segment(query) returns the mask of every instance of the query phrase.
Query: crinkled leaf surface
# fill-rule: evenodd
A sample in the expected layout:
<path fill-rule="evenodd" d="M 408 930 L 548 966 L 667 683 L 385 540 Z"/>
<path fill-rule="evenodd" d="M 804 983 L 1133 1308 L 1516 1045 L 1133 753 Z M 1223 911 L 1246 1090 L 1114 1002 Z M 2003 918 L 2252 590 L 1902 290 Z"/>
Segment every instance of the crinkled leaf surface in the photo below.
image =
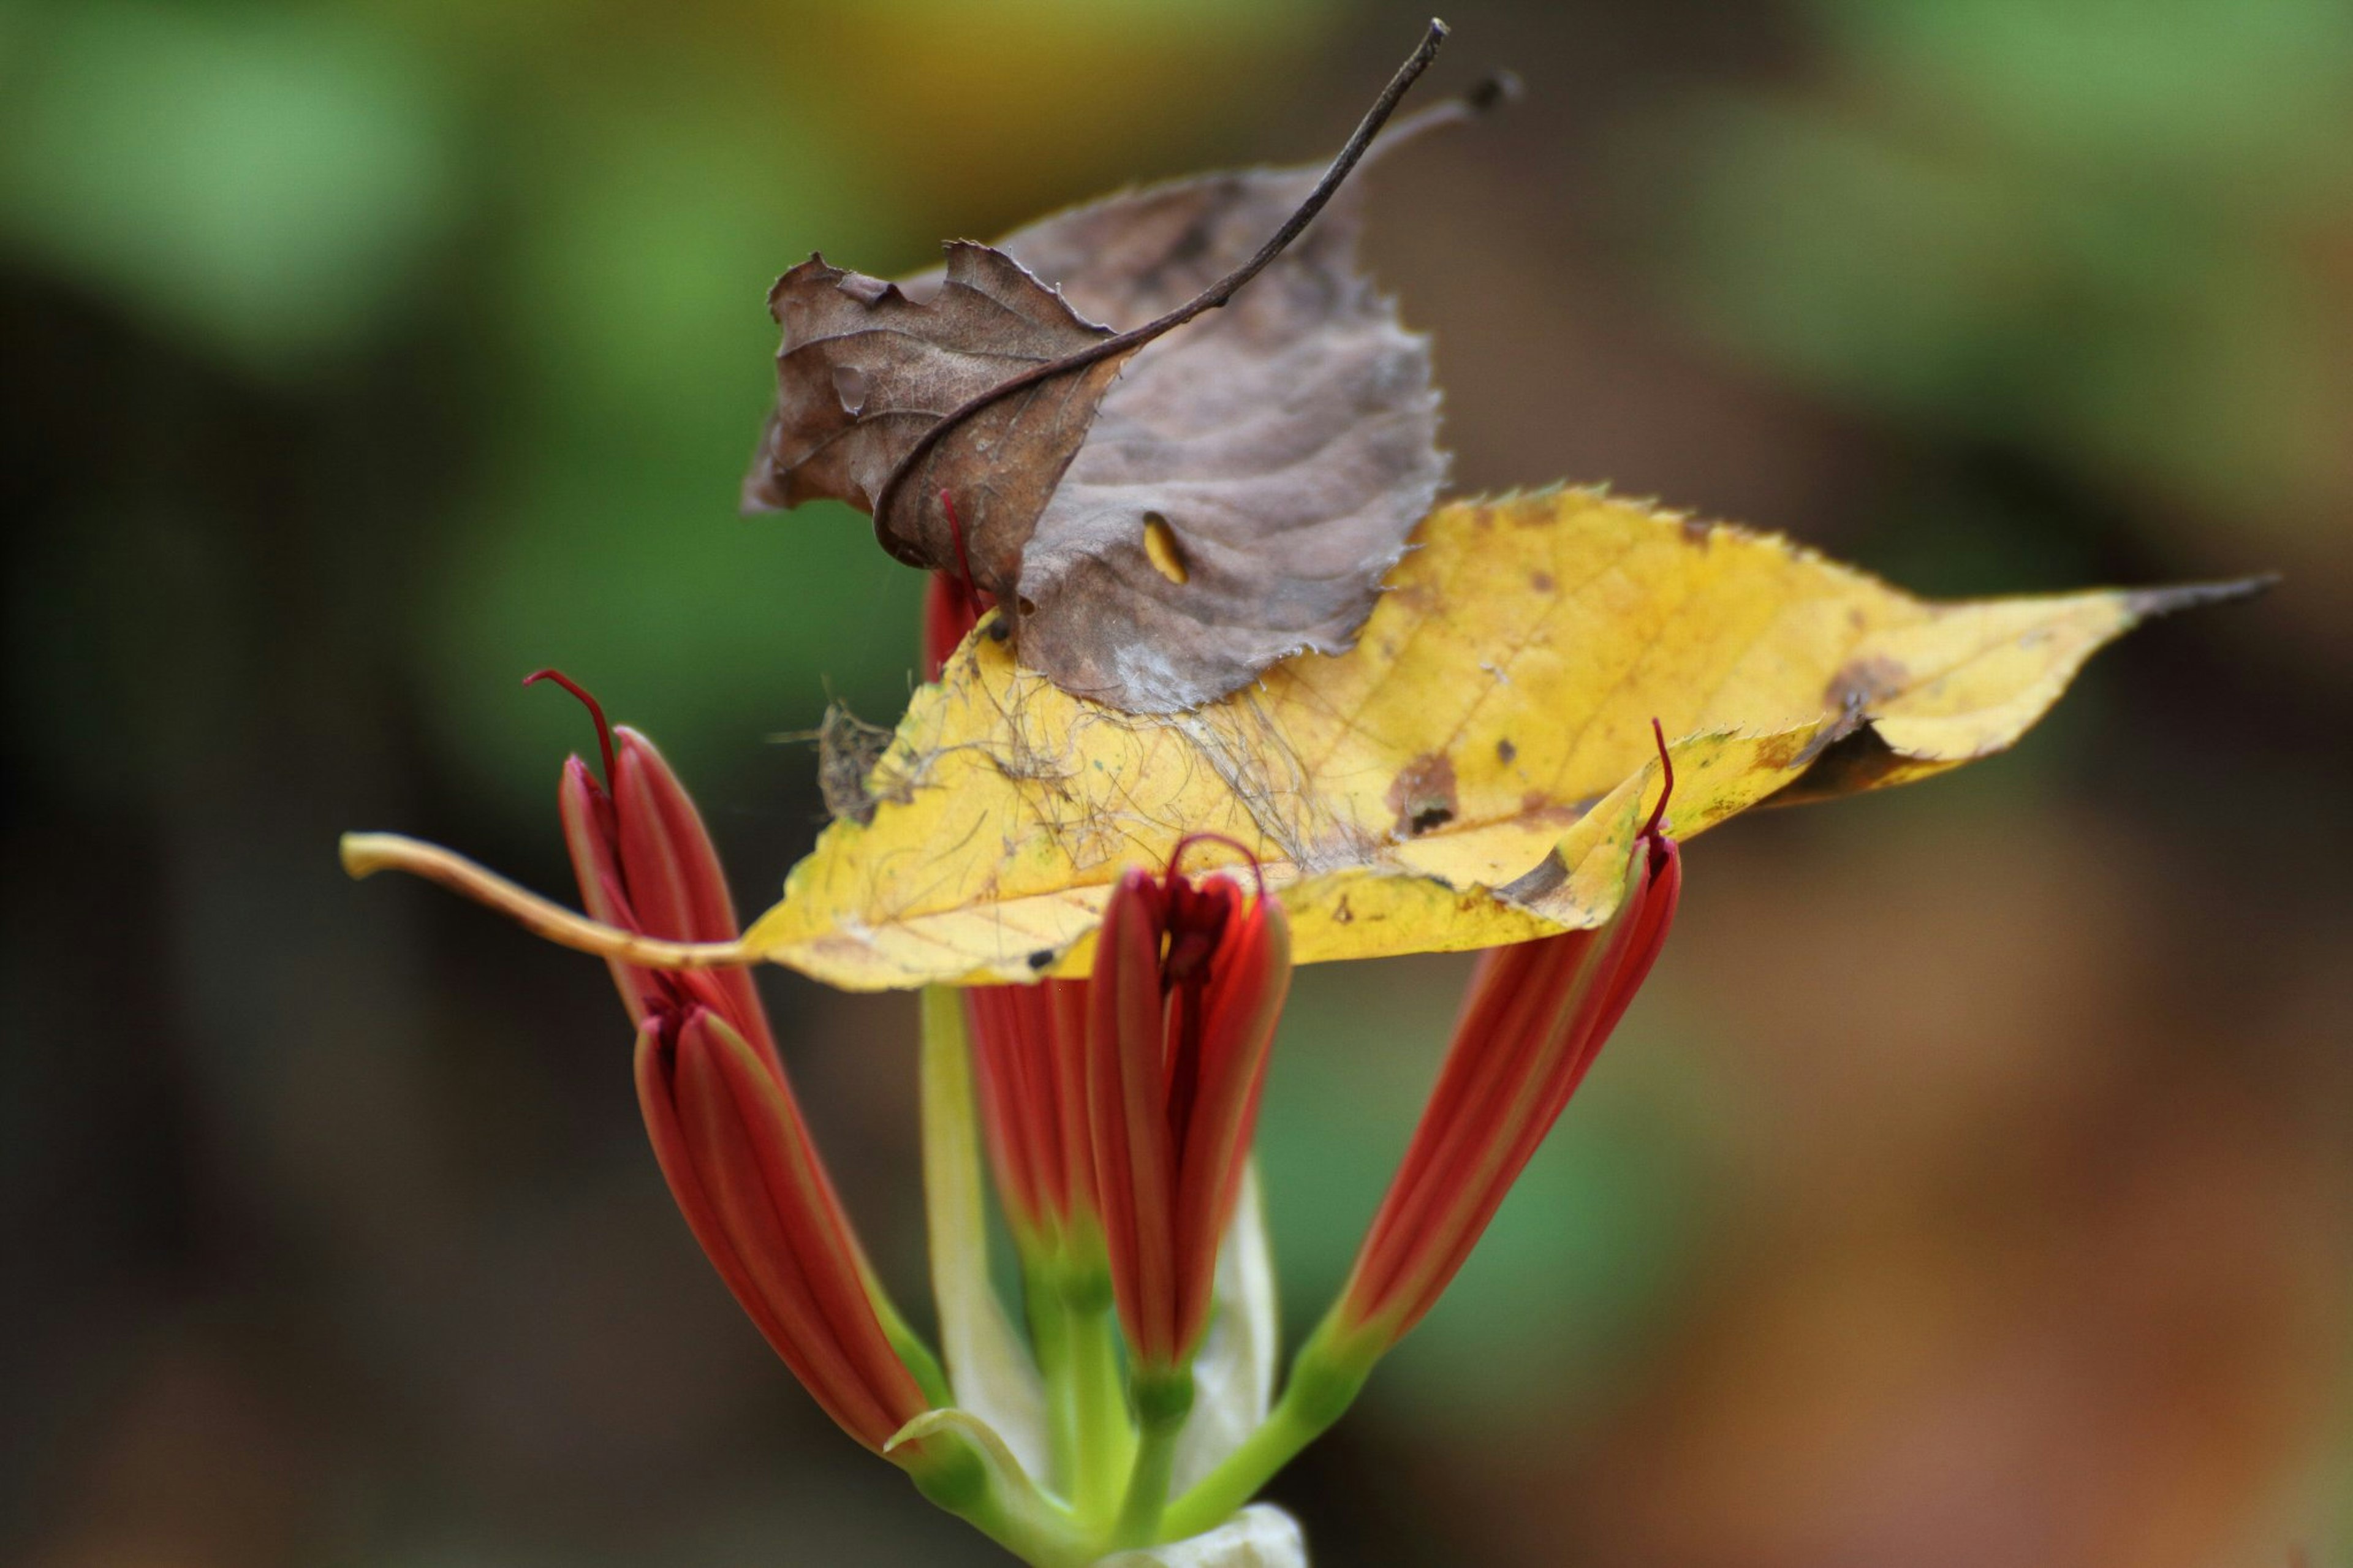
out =
<path fill-rule="evenodd" d="M 784 331 L 777 360 L 778 394 L 744 490 L 747 508 L 788 507 L 813 497 L 846 500 L 876 515 L 879 538 L 903 561 L 944 571 L 972 571 L 981 585 L 1008 597 L 1015 591 L 1029 533 L 1083 438 L 1122 361 L 1104 359 L 1000 400 L 962 426 L 925 458 L 921 482 L 900 492 L 909 503 L 947 487 L 961 499 L 956 531 L 934 502 L 884 507 L 888 481 L 926 435 L 960 406 L 1021 374 L 1060 362 L 1113 335 L 1110 329 L 1080 318 L 1064 298 L 997 248 L 958 241 L 948 246 L 945 270 L 901 285 L 829 266 L 818 255 L 787 271 L 770 290 L 769 310 Z"/>
<path fill-rule="evenodd" d="M 1179 711 L 1233 691 L 1292 652 L 1345 650 L 1444 477 L 1427 338 L 1408 332 L 1356 261 L 1362 204 L 1345 187 L 1293 244 L 1227 304 L 1123 355 L 1049 377 L 971 415 L 919 452 L 918 442 L 959 406 L 995 385 L 1162 318 L 1242 265 L 1311 194 L 1319 170 L 1220 174 L 1123 194 L 1044 219 L 991 247 L 951 245 L 946 270 L 892 284 L 810 260 L 778 280 L 770 307 L 783 329 L 776 402 L 744 489 L 747 507 L 789 506 L 816 495 L 845 500 L 876 513 L 878 537 L 903 561 L 972 577 L 1012 608 L 1018 657 L 1069 690 L 1133 712 Z"/>
<path fill-rule="evenodd" d="M 1299 240 L 1228 305 L 1142 350 L 1103 398 L 1096 422 L 1046 507 L 1024 558 L 1017 599 L 1016 652 L 1066 689 L 1137 712 L 1176 711 L 1229 693 L 1293 652 L 1345 650 L 1444 477 L 1428 338 L 1409 332 L 1356 264 L 1362 187 L 1345 188 Z M 1056 279 L 1076 309 L 1125 331 L 1176 307 L 1240 264 L 1310 192 L 1317 170 L 1223 174 L 1124 194 L 1045 220 L 1006 238 L 1004 247 L 1039 275 Z"/>
<path fill-rule="evenodd" d="M 1912 781 L 2006 749 L 2049 708 L 2093 651 L 2151 615 L 2243 591 L 2242 586 L 2113 591 L 1942 604 L 1921 601 L 1784 541 L 1577 489 L 1446 506 L 1429 517 L 1351 653 L 1287 659 L 1252 687 L 1185 715 L 1136 716 L 1073 697 L 1018 664 L 984 622 L 935 685 L 919 689 L 874 775 L 872 822 L 836 821 L 749 935 L 765 956 L 851 989 L 1085 973 L 1103 901 L 1122 867 L 1162 864 L 1183 834 L 1219 832 L 1252 848 L 1291 914 L 1298 962 L 1490 946 L 1599 922 L 1617 903 L 1632 837 L 1657 793 L 1651 720 L 1663 723 L 1677 770 L 1670 830 L 1684 838 L 1778 793 L 1809 799 Z"/>

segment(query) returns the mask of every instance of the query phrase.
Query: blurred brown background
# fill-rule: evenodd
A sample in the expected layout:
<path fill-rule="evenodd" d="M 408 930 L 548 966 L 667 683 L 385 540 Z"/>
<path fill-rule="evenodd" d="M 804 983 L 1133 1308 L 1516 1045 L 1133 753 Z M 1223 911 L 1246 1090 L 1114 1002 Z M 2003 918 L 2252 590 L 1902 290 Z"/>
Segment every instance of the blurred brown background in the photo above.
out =
<path fill-rule="evenodd" d="M 8 521 L 5 1049 L 0 1049 L 0 1554 L 42 1568 L 989 1563 L 993 1552 L 829 1428 L 739 1318 L 670 1210 L 635 1121 L 622 1020 L 599 972 L 421 886 L 345 883 L 332 847 L 347 826 L 418 831 L 557 889 L 556 762 L 587 736 L 573 705 L 514 681 L 554 662 L 662 741 L 702 799 L 752 906 L 764 905 L 821 817 L 802 728 L 832 693 L 887 719 L 907 690 L 917 586 L 838 508 L 739 522 L 732 500 L 769 382 L 765 283 L 809 250 L 885 275 L 1128 179 L 1329 154 L 1425 14 L 1390 4 L 429 0 L 11 0 L 0 5 L 0 490 Z M 2337 756 L 2353 716 L 2353 9 L 2339 0 L 1793 0 L 1459 6 L 1432 92 L 1509 65 L 1530 91 L 1502 121 L 1424 145 L 1379 174 L 1373 259 L 1437 347 L 1461 490 L 1587 479 L 1776 529 L 1938 594 L 2285 572 L 2271 597 L 2157 626 L 2108 654 L 2018 753 L 1909 792 L 1744 820 L 1694 848 L 1686 918 L 1657 979 L 1457 1288 L 1342 1427 L 1277 1484 L 1326 1564 L 2243 1565 L 2351 1562 L 2353 820 Z M 1262 1144 L 1292 1317 L 1310 1322 L 1346 1262 L 1431 1072 L 1461 968 L 1440 961 L 1303 975 L 1275 1065 Z M 902 1300 L 920 1298 L 909 1001 L 839 998 L 780 974 L 770 992 L 821 1138 Z"/>

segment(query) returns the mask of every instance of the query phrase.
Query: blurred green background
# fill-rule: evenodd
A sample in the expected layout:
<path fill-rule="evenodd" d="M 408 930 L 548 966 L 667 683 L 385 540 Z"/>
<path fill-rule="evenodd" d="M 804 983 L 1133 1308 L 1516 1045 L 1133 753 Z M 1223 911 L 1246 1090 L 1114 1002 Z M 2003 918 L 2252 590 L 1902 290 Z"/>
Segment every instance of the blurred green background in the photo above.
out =
<path fill-rule="evenodd" d="M 764 905 L 823 816 L 802 730 L 833 696 L 886 721 L 909 689 L 918 587 L 840 508 L 738 521 L 733 500 L 771 380 L 765 284 L 809 250 L 883 275 L 1128 180 L 1330 153 L 1423 18 L 1403 5 L 1219 0 L 805 5 L 776 0 L 0 0 L 0 494 L 7 504 L 5 1049 L 0 1049 L 0 1552 L 42 1568 L 976 1563 L 993 1553 L 829 1428 L 738 1316 L 670 1210 L 635 1121 L 623 1022 L 597 970 L 420 886 L 344 883 L 333 835 L 393 826 L 459 845 L 543 888 L 566 885 L 551 798 L 578 710 L 516 678 L 558 664 L 662 742 L 701 796 L 750 905 Z M 1508 65 L 1530 93 L 1501 121 L 1430 143 L 1380 172 L 1370 256 L 1437 348 L 1459 489 L 1589 479 L 1778 530 L 1940 594 L 2284 572 L 2270 598 L 2156 626 L 2108 655 L 2018 753 L 1912 792 L 1745 820 L 1694 850 L 1686 917 L 1656 980 L 1459 1284 L 1343 1427 L 1277 1484 L 1327 1564 L 2275 1564 L 2353 1552 L 2353 915 L 2343 734 L 2353 725 L 2353 10 L 2341 0 L 1653 0 L 1460 6 L 1433 92 Z M 1428 1083 L 1463 970 L 1438 960 L 1304 973 L 1278 1051 L 1261 1140 L 1291 1316 L 1310 1321 L 1345 1265 Z M 885 1272 L 919 1296 L 909 1001 L 834 996 L 780 974 L 770 994 L 819 1134 Z"/>

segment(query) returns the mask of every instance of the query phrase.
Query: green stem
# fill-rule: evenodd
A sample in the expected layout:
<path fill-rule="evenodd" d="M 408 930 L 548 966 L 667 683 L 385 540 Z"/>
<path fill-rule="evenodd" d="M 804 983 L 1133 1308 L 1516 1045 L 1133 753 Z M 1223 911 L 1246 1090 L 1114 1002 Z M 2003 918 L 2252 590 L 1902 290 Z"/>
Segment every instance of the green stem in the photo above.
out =
<path fill-rule="evenodd" d="M 869 1297 L 889 1344 L 912 1374 L 927 1400 L 934 1406 L 952 1405 L 955 1401 L 948 1378 L 929 1343 L 907 1323 L 889 1297 L 870 1280 Z"/>
<path fill-rule="evenodd" d="M 1094 1540 L 1040 1500 L 992 1495 L 986 1502 L 964 1511 L 961 1516 L 975 1528 L 1035 1568 L 1083 1568 L 1099 1558 Z"/>
<path fill-rule="evenodd" d="M 1048 1269 L 1025 1264 L 1023 1270 L 1023 1298 L 1035 1355 L 1045 1386 L 1051 1487 L 1067 1498 L 1074 1493 L 1080 1452 L 1077 1389 L 1073 1376 L 1071 1325 L 1066 1305 Z"/>
<path fill-rule="evenodd" d="M 924 1440 L 922 1451 L 902 1461 L 920 1491 L 934 1504 L 961 1518 L 1034 1568 L 1084 1568 L 1101 1556 L 1099 1536 L 1080 1527 L 1066 1511 L 1020 1477 L 1008 1454 L 988 1451 L 1002 1446 L 992 1438 L 987 1448 L 965 1431 L 939 1433 Z"/>
<path fill-rule="evenodd" d="M 1169 1371 L 1137 1374 L 1131 1384 L 1142 1430 L 1112 1541 L 1113 1548 L 1139 1547 L 1158 1542 L 1172 1479 L 1177 1446 L 1193 1405 L 1196 1385 L 1188 1365 Z"/>
<path fill-rule="evenodd" d="M 1083 1526 L 1098 1530 L 1107 1527 L 1120 1503 L 1122 1487 L 1134 1461 L 1137 1436 L 1128 1412 L 1107 1279 L 1098 1288 L 1092 1279 L 1066 1289 L 1061 1300 L 1069 1350 L 1068 1366 L 1075 1456 L 1071 1485 L 1072 1505 Z"/>
<path fill-rule="evenodd" d="M 1299 1351 L 1282 1393 L 1265 1422 L 1206 1477 L 1169 1506 L 1159 1528 L 1164 1539 L 1185 1540 L 1216 1528 L 1251 1500 L 1262 1487 L 1309 1443 L 1327 1430 L 1352 1404 L 1377 1357 L 1377 1351 L 1342 1341 L 1327 1321 Z"/>

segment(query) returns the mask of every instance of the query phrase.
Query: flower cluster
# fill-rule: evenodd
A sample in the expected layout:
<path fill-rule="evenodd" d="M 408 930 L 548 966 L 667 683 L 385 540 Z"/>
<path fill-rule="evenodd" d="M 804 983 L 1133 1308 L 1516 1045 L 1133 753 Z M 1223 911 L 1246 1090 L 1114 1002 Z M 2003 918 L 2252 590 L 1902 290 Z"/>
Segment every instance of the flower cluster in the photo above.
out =
<path fill-rule="evenodd" d="M 1126 871 L 1108 896 L 1090 977 L 927 994 L 923 1049 L 926 1187 L 944 1365 L 906 1325 L 864 1258 L 810 1138 L 748 975 L 740 969 L 659 967 L 622 955 L 610 966 L 637 1031 L 638 1090 L 656 1156 L 683 1215 L 728 1287 L 786 1364 L 845 1432 L 907 1469 L 925 1492 L 1036 1564 L 1067 1564 L 1212 1532 L 1296 1540 L 1287 1519 L 1245 1506 L 1271 1475 L 1345 1410 L 1378 1359 L 1430 1310 L 1561 1112 L 1650 970 L 1673 919 L 1681 855 L 1662 826 L 1671 775 L 1634 847 L 1619 910 L 1606 925 L 1488 952 L 1478 966 L 1430 1101 L 1342 1290 L 1275 1394 L 1271 1272 L 1250 1160 L 1257 1108 L 1291 967 L 1286 918 L 1240 847 L 1205 835 L 1182 840 L 1163 867 Z M 564 768 L 560 811 L 586 911 L 607 927 L 718 952 L 738 933 L 719 862 L 691 802 L 652 744 L 596 713 L 606 779 L 575 756 Z M 987 1274 L 983 1163 L 1018 1255 L 1026 1334 L 1015 1332 Z M 986 605 L 964 586 L 935 577 L 924 618 L 927 665 L 934 672 Z"/>
<path fill-rule="evenodd" d="M 925 993 L 922 1053 L 924 1183 L 940 1355 L 908 1326 L 866 1260 L 809 1133 L 749 973 L 721 864 L 691 798 L 653 745 L 561 675 L 543 670 L 586 703 L 596 723 L 602 773 L 576 755 L 562 770 L 559 812 L 588 921 L 516 893 L 448 852 L 387 838 L 346 844 L 355 870 L 395 863 L 500 903 L 539 931 L 605 952 L 636 1035 L 637 1090 L 657 1162 L 688 1225 L 745 1313 L 819 1405 L 851 1437 L 905 1469 L 924 1494 L 1041 1568 L 1068 1568 L 1187 1541 L 1186 1562 L 1304 1563 L 1295 1524 L 1251 1500 L 1275 1472 L 1347 1408 L 1376 1363 L 1432 1309 L 1573 1094 L 1661 952 L 1681 889 L 1681 852 L 1663 828 L 1672 770 L 1626 863 L 1623 898 L 1606 924 L 1488 952 L 1476 970 L 1430 1099 L 1342 1290 L 1275 1390 L 1278 1331 L 1251 1153 L 1259 1101 L 1293 962 L 1285 911 L 1242 847 L 1208 834 L 1180 839 L 1161 867 L 1129 868 L 1108 892 L 1088 978 Z M 926 665 L 934 674 L 988 606 L 968 587 L 934 578 L 924 618 Z M 988 1268 L 986 1203 L 991 1187 L 1018 1255 L 1023 1332 L 1016 1331 Z"/>

